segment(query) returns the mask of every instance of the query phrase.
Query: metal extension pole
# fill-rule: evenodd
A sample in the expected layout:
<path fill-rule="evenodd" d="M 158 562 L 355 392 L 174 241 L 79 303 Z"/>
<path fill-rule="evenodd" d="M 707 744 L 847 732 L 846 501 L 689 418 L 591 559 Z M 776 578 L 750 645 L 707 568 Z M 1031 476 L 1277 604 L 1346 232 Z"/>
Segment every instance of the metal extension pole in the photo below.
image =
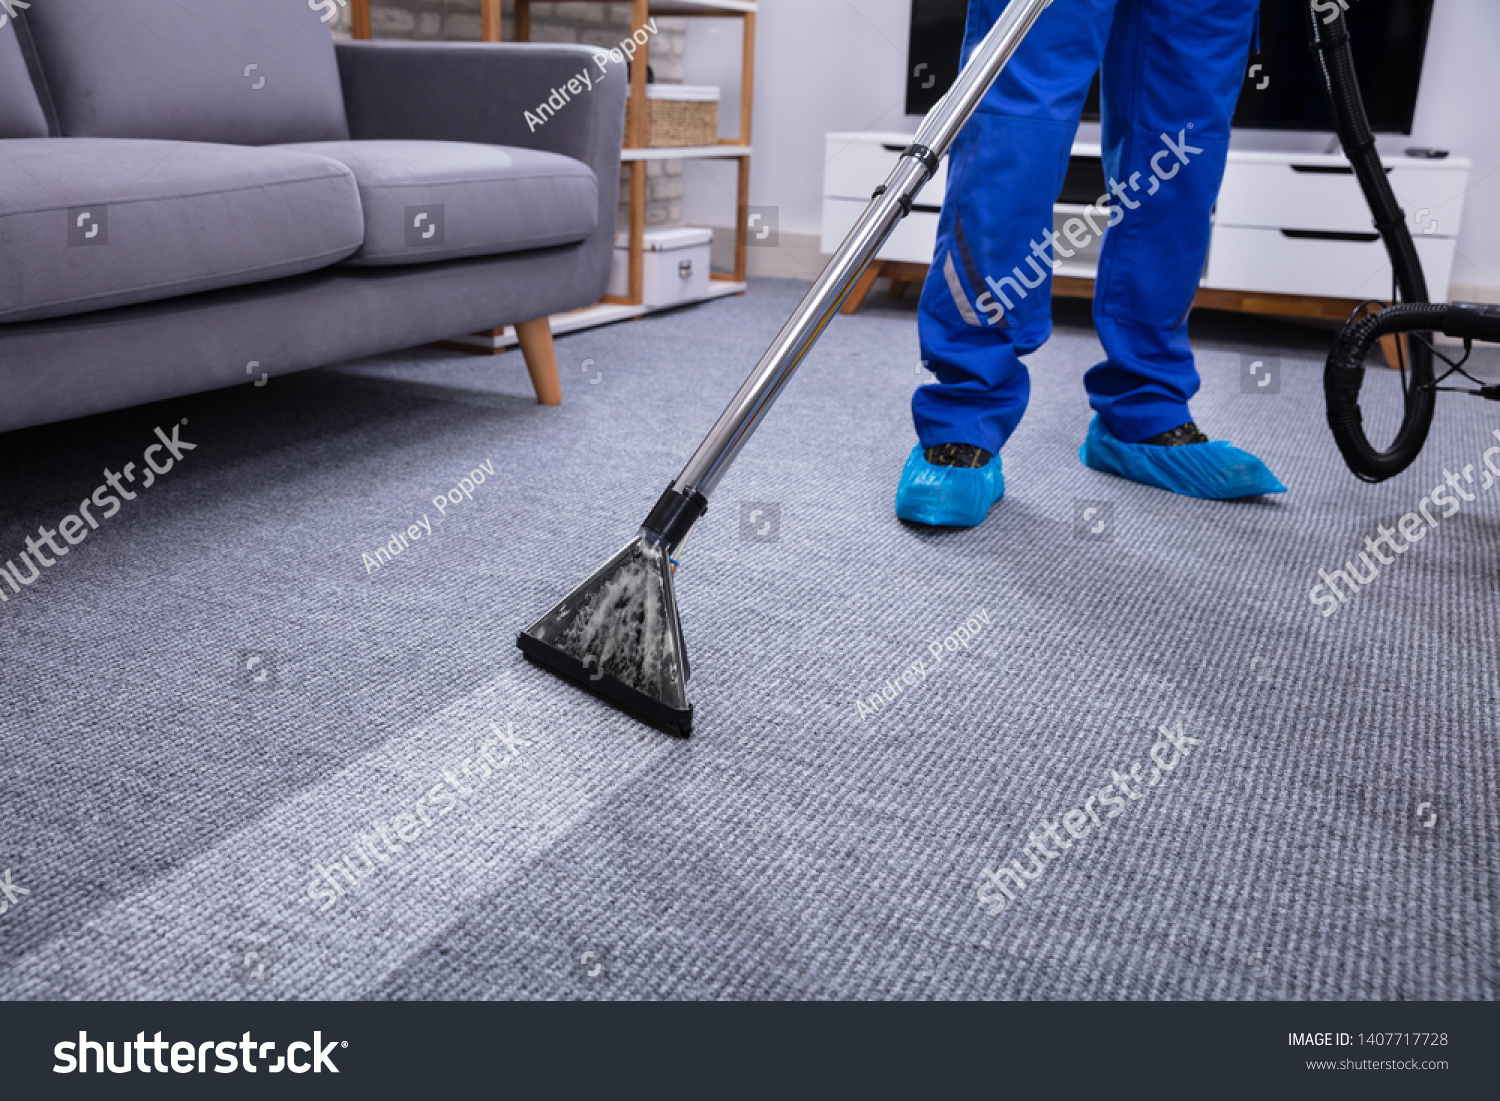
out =
<path fill-rule="evenodd" d="M 698 496 L 705 502 L 863 272 L 902 218 L 909 213 L 913 202 L 1016 49 L 1051 0 L 1012 0 L 943 98 L 930 111 L 900 161 L 788 321 L 671 487 L 684 497 Z"/>

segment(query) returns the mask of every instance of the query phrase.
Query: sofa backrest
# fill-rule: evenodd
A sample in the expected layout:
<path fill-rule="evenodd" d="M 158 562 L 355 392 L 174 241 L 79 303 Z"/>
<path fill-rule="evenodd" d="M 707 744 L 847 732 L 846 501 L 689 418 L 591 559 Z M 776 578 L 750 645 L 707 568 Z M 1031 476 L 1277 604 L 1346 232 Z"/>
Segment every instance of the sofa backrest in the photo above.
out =
<path fill-rule="evenodd" d="M 306 0 L 33 0 L 24 15 L 62 136 L 148 138 L 254 145 L 349 138 L 340 82 L 330 30 Z"/>
<path fill-rule="evenodd" d="M 0 27 L 0 139 L 48 136 L 46 120 L 22 53 L 14 22 L 6 14 L 4 7 L 0 5 L 0 19 L 4 19 L 5 25 Z"/>

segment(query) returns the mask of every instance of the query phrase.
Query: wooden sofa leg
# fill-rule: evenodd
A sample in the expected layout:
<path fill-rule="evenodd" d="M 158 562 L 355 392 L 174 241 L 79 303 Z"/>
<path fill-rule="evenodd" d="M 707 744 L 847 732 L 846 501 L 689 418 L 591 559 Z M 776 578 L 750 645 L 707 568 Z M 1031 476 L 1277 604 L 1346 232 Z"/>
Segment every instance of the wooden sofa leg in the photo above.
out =
<path fill-rule="evenodd" d="M 538 401 L 542 405 L 556 405 L 561 403 L 562 394 L 553 340 L 548 317 L 543 317 L 515 325 L 519 342 Z"/>

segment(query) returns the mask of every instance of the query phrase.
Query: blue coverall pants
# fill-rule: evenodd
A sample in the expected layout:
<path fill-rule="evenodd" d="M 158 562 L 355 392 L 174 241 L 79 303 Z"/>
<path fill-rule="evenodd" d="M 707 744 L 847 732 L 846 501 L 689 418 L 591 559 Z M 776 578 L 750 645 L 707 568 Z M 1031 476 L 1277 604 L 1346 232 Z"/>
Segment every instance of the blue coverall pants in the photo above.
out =
<path fill-rule="evenodd" d="M 950 150 L 936 249 L 919 304 L 920 355 L 939 381 L 916 390 L 911 408 L 922 447 L 965 442 L 996 454 L 1018 425 L 1029 399 L 1030 381 L 1022 359 L 1050 336 L 1051 265 L 1103 236 L 1093 304 L 1094 322 L 1107 357 L 1083 377 L 1091 406 L 1116 438 L 1136 443 L 1185 423 L 1199 381 L 1188 339 L 1187 318 L 1205 263 L 1212 211 L 1226 164 L 1231 120 L 1243 82 L 1259 0 L 1056 0 L 1042 15 Z M 1081 112 L 1094 74 L 1101 66 L 1103 161 L 1109 195 L 1055 234 L 1052 209 L 1062 186 Z M 970 0 L 963 56 L 965 61 L 1005 7 L 1005 0 Z"/>

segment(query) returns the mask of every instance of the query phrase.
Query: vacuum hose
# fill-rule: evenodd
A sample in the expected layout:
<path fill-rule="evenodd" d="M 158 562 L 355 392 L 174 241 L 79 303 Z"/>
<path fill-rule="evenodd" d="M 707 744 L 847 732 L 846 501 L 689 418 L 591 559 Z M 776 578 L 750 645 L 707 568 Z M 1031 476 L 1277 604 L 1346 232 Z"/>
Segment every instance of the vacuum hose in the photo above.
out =
<path fill-rule="evenodd" d="M 1354 68 L 1343 11 L 1325 22 L 1326 3 L 1310 0 L 1305 10 L 1312 49 L 1317 57 L 1338 136 L 1352 165 L 1391 260 L 1402 305 L 1351 322 L 1341 334 L 1325 368 L 1325 396 L 1328 421 L 1339 448 L 1351 470 L 1365 481 L 1378 482 L 1401 472 L 1416 458 L 1424 443 L 1432 421 L 1435 400 L 1430 333 L 1443 315 L 1443 306 L 1430 307 L 1423 271 L 1402 210 L 1387 179 L 1366 114 Z M 1363 360 L 1376 338 L 1398 332 L 1417 332 L 1418 339 L 1410 342 L 1411 383 L 1406 386 L 1403 422 L 1389 450 L 1375 449 L 1364 432 L 1358 398 L 1364 370 Z"/>
<path fill-rule="evenodd" d="M 1431 354 L 1425 346 L 1413 345 L 1410 351 L 1414 384 L 1407 388 L 1404 420 L 1390 449 L 1382 453 L 1370 444 L 1364 432 L 1358 398 L 1364 374 L 1363 363 L 1373 344 L 1383 336 L 1441 327 L 1446 306 L 1421 303 L 1401 303 L 1351 321 L 1340 333 L 1326 363 L 1324 381 L 1327 417 L 1337 444 L 1349 468 L 1364 481 L 1378 482 L 1402 472 L 1422 449 L 1432 419 L 1435 396 L 1432 384 Z M 1419 385 L 1424 377 L 1428 386 Z"/>

